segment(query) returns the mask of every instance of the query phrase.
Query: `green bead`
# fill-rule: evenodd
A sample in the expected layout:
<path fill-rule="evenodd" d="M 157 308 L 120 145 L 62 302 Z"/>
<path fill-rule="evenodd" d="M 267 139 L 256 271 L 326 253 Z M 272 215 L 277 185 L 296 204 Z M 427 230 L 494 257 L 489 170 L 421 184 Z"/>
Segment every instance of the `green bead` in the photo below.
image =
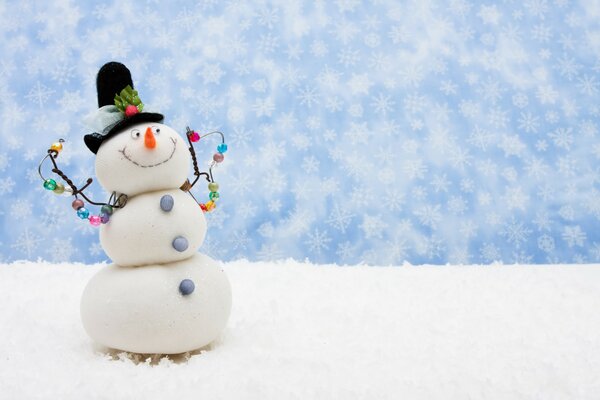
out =
<path fill-rule="evenodd" d="M 64 185 L 60 183 L 56 183 L 56 187 L 53 190 L 54 193 L 59 195 L 63 193 L 64 193 L 65 189 Z"/>
<path fill-rule="evenodd" d="M 56 188 L 56 184 L 55 180 L 51 179 L 46 179 L 43 185 L 45 189 L 49 190 L 53 190 Z"/>
<path fill-rule="evenodd" d="M 109 205 L 103 205 L 101 208 L 101 213 L 104 213 L 108 215 L 112 215 L 113 211 L 113 207 Z"/>
<path fill-rule="evenodd" d="M 219 188 L 219 187 L 218 183 L 214 182 L 210 182 L 208 185 L 208 188 L 210 192 L 217 192 Z"/>
<path fill-rule="evenodd" d="M 211 200 L 215 200 L 219 199 L 219 193 L 214 191 L 209 193 L 209 197 Z"/>

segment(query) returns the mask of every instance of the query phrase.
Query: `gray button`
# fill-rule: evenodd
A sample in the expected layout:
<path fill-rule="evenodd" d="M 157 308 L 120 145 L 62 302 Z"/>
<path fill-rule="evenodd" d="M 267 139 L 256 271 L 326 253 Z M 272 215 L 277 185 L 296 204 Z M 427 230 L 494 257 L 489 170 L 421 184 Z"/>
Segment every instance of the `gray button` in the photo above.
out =
<path fill-rule="evenodd" d="M 180 252 L 184 252 L 188 247 L 188 241 L 185 237 L 181 236 L 178 236 L 173 240 L 172 245 L 174 249 Z"/>
<path fill-rule="evenodd" d="M 172 196 L 170 195 L 164 195 L 163 197 L 162 195 L 160 202 L 160 206 L 162 210 L 167 212 L 171 211 L 174 205 L 174 200 Z"/>

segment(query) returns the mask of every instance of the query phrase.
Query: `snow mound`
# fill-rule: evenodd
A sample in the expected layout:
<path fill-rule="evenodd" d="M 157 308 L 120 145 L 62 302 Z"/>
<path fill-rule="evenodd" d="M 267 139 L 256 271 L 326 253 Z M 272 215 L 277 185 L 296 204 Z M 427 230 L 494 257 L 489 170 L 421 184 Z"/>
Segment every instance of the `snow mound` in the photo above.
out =
<path fill-rule="evenodd" d="M 317 266 L 288 261 L 284 263 L 254 263 L 240 261 L 223 264 L 233 286 L 234 303 L 229 326 L 218 341 L 202 351 L 170 359 L 115 353 L 96 347 L 84 332 L 79 319 L 79 298 L 86 283 L 103 265 L 28 263 L 0 264 L 0 399 L 108 399 L 183 399 L 194 398 L 217 399 L 487 399 L 596 399 L 600 391 L 600 265 L 572 266 L 411 267 L 351 267 Z"/>

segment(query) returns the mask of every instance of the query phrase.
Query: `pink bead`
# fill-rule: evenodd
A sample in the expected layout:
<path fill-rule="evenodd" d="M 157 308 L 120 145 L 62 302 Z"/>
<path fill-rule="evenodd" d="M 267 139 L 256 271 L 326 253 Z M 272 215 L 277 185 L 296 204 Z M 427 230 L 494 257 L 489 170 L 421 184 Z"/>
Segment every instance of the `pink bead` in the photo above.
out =
<path fill-rule="evenodd" d="M 224 159 L 224 155 L 220 153 L 215 153 L 213 156 L 213 160 L 218 163 L 222 162 Z"/>
<path fill-rule="evenodd" d="M 193 131 L 190 135 L 190 139 L 192 142 L 196 142 L 200 140 L 200 136 L 197 132 Z"/>
<path fill-rule="evenodd" d="M 101 224 L 101 218 L 102 217 L 93 215 L 89 217 L 90 224 L 97 227 L 98 226 Z"/>
<path fill-rule="evenodd" d="M 130 117 L 138 113 L 138 109 L 136 106 L 132 105 L 128 105 L 125 110 L 125 115 L 128 117 Z"/>

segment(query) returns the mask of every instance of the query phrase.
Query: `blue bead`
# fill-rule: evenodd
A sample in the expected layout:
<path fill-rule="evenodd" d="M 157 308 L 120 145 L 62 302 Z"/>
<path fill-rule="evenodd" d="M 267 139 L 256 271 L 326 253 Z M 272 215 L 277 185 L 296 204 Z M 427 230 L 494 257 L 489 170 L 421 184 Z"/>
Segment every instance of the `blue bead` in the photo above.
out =
<path fill-rule="evenodd" d="M 170 195 L 165 195 L 161 197 L 160 202 L 160 206 L 162 210 L 167 212 L 171 211 L 174 205 L 174 200 L 172 196 Z"/>
<path fill-rule="evenodd" d="M 102 212 L 100 215 L 101 223 L 104 224 L 108 223 L 110 219 L 110 215 L 105 212 Z"/>
<path fill-rule="evenodd" d="M 85 207 L 81 207 L 77 210 L 77 214 L 79 218 L 83 219 L 87 219 L 89 216 L 89 212 Z"/>
<path fill-rule="evenodd" d="M 182 280 L 179 286 L 179 290 L 182 295 L 188 295 L 192 293 L 195 289 L 195 285 L 193 281 L 189 279 L 185 279 L 183 280 Z"/>
<path fill-rule="evenodd" d="M 181 252 L 185 251 L 188 247 L 188 242 L 186 238 L 182 236 L 178 236 L 173 240 L 172 245 L 174 249 L 180 252 Z"/>
<path fill-rule="evenodd" d="M 217 146 L 217 152 L 222 154 L 226 152 L 228 148 L 227 144 L 223 143 Z"/>

